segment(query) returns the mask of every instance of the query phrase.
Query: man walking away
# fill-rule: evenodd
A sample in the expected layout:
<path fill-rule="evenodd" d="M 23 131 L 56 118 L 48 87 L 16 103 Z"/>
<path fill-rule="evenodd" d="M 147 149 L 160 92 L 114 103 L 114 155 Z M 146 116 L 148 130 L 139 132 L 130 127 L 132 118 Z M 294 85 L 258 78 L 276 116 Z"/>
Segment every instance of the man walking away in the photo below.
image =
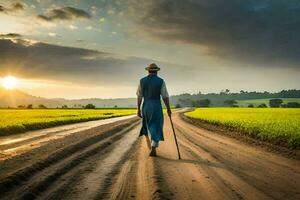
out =
<path fill-rule="evenodd" d="M 157 76 L 157 73 L 160 69 L 154 62 L 145 68 L 148 72 L 148 76 L 141 79 L 138 88 L 137 93 L 137 97 L 138 111 L 137 115 L 142 118 L 142 127 L 140 132 L 140 136 L 145 135 L 147 138 L 150 133 L 151 139 L 151 149 L 150 156 L 156 156 L 156 149 L 159 145 L 159 141 L 164 141 L 163 130 L 163 112 L 161 102 L 161 96 L 166 106 L 168 115 L 171 116 L 172 113 L 170 108 L 169 99 L 169 95 L 167 90 L 166 85 L 163 79 Z M 142 99 L 143 100 L 142 111 L 141 109 Z"/>

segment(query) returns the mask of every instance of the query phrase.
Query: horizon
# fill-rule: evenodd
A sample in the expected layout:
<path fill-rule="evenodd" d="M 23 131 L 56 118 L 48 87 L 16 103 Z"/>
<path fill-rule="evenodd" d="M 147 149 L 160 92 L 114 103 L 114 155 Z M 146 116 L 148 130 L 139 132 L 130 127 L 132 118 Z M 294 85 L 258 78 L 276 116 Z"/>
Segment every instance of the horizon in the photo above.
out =
<path fill-rule="evenodd" d="M 139 81 L 139 79 L 147 75 L 145 67 L 154 61 L 161 69 L 158 75 L 165 79 L 170 95 L 178 95 L 184 93 L 196 94 L 200 91 L 204 93 L 217 92 L 227 88 L 235 92 L 242 90 L 253 91 L 279 91 L 289 88 L 300 89 L 300 63 L 300 29 L 297 22 L 300 16 L 300 4 L 296 2 L 279 1 L 233 1 L 225 3 L 219 0 L 208 2 L 203 0 L 193 1 L 164 0 L 159 2 L 152 0 L 142 3 L 135 0 L 120 1 L 116 0 L 106 1 L 53 1 L 26 0 L 18 1 L 0 0 L 0 52 L 5 52 L 0 54 L 0 82 L 9 76 L 17 79 L 6 84 L 7 88 L 14 87 L 34 96 L 49 98 L 81 99 L 92 98 L 134 98 Z"/>
<path fill-rule="evenodd" d="M 110 98 L 106 98 L 92 97 L 94 96 L 89 97 L 85 97 L 74 99 L 59 97 L 49 98 L 41 96 L 37 96 L 33 94 L 28 93 L 25 91 L 21 90 L 17 88 L 11 89 L 6 89 L 2 86 L 0 86 L 0 91 L 2 90 L 6 92 L 12 92 L 16 91 L 17 92 L 21 92 L 31 96 L 52 100 L 58 99 L 71 100 L 81 100 L 98 99 L 105 100 L 114 99 L 112 100 L 121 99 L 129 99 L 136 98 L 135 96 L 129 97 L 120 97 Z M 262 93 L 267 92 L 271 94 L 283 92 L 282 91 L 298 90 L 300 89 L 292 88 L 288 88 L 276 91 L 254 91 L 256 90 L 249 91 L 245 90 L 235 91 L 231 91 L 229 88 L 219 91 L 204 93 L 200 91 L 193 93 L 186 93 L 188 92 L 176 94 L 171 94 L 170 97 L 175 96 L 186 95 L 184 94 L 193 95 L 197 95 L 200 93 L 202 94 L 200 95 L 219 94 L 223 92 L 228 89 L 229 91 L 228 95 L 233 94 L 241 94 L 241 91 L 243 91 L 247 93 L 254 93 L 252 92 Z"/>

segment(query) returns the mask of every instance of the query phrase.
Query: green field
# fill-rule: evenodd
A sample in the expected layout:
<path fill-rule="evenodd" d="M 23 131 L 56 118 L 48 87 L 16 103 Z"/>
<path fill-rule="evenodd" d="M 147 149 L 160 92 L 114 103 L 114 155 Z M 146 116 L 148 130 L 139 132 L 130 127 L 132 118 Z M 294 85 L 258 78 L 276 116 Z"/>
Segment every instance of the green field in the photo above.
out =
<path fill-rule="evenodd" d="M 278 144 L 289 147 L 289 148 L 300 149 L 300 109 L 284 108 L 198 108 L 191 112 L 185 113 L 186 116 L 193 118 L 199 119 L 213 124 L 220 125 L 224 125 L 227 127 L 233 128 L 252 137 L 266 141 L 272 142 Z"/>
<path fill-rule="evenodd" d="M 253 104 L 256 108 L 259 105 L 264 103 L 265 104 L 269 107 L 269 100 L 271 99 L 254 99 L 252 100 L 241 100 L 237 101 L 240 108 L 241 107 L 248 107 L 249 104 Z M 300 103 L 300 98 L 279 98 L 283 100 L 283 104 L 285 104 L 291 102 L 296 102 Z"/>
<path fill-rule="evenodd" d="M 94 109 L 90 110 L 86 109 L 31 109 L 33 110 L 27 109 L 0 109 L 0 135 L 5 135 L 23 132 L 30 130 L 34 130 L 39 129 L 51 127 L 59 125 L 67 124 L 86 121 L 102 119 L 108 118 L 128 115 L 136 113 L 136 109 Z"/>

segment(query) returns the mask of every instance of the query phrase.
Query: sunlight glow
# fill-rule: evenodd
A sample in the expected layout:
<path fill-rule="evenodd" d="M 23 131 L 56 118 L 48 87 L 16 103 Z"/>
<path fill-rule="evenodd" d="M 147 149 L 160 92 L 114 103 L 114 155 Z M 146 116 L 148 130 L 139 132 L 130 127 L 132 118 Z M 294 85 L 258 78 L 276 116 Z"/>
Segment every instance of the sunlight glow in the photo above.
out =
<path fill-rule="evenodd" d="M 16 79 L 14 76 L 7 76 L 3 78 L 2 82 L 2 86 L 6 89 L 13 89 L 17 87 L 18 83 L 17 77 Z"/>

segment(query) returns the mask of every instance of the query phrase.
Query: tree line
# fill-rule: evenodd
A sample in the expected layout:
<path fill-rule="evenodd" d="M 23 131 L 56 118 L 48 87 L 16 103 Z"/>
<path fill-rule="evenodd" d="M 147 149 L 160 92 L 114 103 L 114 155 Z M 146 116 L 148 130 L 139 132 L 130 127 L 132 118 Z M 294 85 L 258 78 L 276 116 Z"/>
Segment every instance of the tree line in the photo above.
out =
<path fill-rule="evenodd" d="M 72 108 L 72 109 L 76 108 L 89 109 L 96 109 L 96 106 L 93 104 L 88 104 L 86 105 L 79 105 L 81 106 L 77 105 L 76 106 L 74 105 L 73 107 L 69 107 L 66 105 L 60 106 L 62 107 L 57 107 L 57 109 L 59 108 L 63 109 L 67 109 Z M 16 108 L 23 109 L 32 109 L 34 108 L 33 104 L 28 104 L 30 105 L 20 105 Z M 44 104 L 40 104 L 35 108 L 42 109 L 47 109 L 47 106 L 43 105 Z M 114 108 L 117 108 L 117 105 L 115 105 Z M 11 108 L 13 107 L 8 107 Z"/>
<path fill-rule="evenodd" d="M 275 92 L 273 93 L 265 91 L 266 92 L 255 92 L 257 91 L 250 92 L 242 90 L 237 93 L 232 92 L 228 89 L 224 89 L 219 93 L 213 93 L 203 94 L 200 92 L 196 94 L 190 94 L 186 93 L 179 95 L 171 96 L 170 102 L 177 107 L 218 107 L 223 106 L 232 107 L 236 107 L 238 106 L 236 101 L 241 100 L 264 99 L 270 99 L 293 98 L 300 98 L 300 90 L 292 89 L 294 90 L 283 90 L 279 92 Z M 299 103 L 295 102 L 291 102 L 286 104 L 281 103 L 279 107 L 297 107 Z M 261 104 L 260 107 L 267 107 L 267 104 Z M 254 105 L 249 105 L 249 107 L 254 107 Z M 268 104 L 271 108 L 273 105 Z"/>

